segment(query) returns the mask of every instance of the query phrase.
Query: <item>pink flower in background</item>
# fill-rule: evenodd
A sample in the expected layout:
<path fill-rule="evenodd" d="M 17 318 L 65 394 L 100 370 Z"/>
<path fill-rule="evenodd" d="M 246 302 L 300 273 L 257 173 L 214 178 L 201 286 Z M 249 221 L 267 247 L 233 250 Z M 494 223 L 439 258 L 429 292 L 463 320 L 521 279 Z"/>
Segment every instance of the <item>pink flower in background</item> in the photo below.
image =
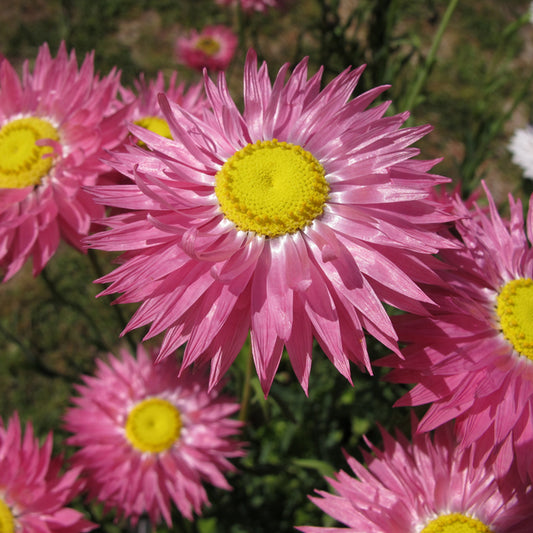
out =
<path fill-rule="evenodd" d="M 134 83 L 135 91 L 122 89 L 122 95 L 124 100 L 129 107 L 129 120 L 136 124 L 171 139 L 170 130 L 159 105 L 158 96 L 163 93 L 169 101 L 176 103 L 195 115 L 200 115 L 207 106 L 207 101 L 203 92 L 203 84 L 198 83 L 186 88 L 185 82 L 177 83 L 177 72 L 174 71 L 167 84 L 161 71 L 156 78 L 148 80 L 142 75 Z"/>
<path fill-rule="evenodd" d="M 503 221 L 488 190 L 490 213 L 478 208 L 472 213 L 457 199 L 457 211 L 462 217 L 455 225 L 465 246 L 459 249 L 443 251 L 440 256 L 451 268 L 443 275 L 449 289 L 432 289 L 428 293 L 436 305 L 427 305 L 428 315 L 419 317 L 408 315 L 395 318 L 395 324 L 401 340 L 409 344 L 403 350 L 404 360 L 392 355 L 381 360 L 378 364 L 395 368 L 387 376 L 391 381 L 417 384 L 397 405 L 412 405 L 431 404 L 419 427 L 419 431 L 428 431 L 454 418 L 462 447 L 474 446 L 472 457 L 475 464 L 494 463 L 499 476 L 505 475 L 516 460 L 520 474 L 533 480 L 533 463 L 530 458 L 533 447 L 533 315 L 533 208 L 530 206 L 525 230 L 521 203 L 510 198 L 510 221 Z"/>
<path fill-rule="evenodd" d="M 127 110 L 126 120 L 160 135 L 171 138 L 169 126 L 163 116 L 159 104 L 158 97 L 162 92 L 171 101 L 179 104 L 194 114 L 201 114 L 208 104 L 203 91 L 203 83 L 197 83 L 187 88 L 184 82 L 178 83 L 177 72 L 172 73 L 169 80 L 165 82 L 164 74 L 160 71 L 154 79 L 147 80 L 142 73 L 134 83 L 134 90 L 122 86 L 119 88 L 122 100 Z M 102 175 L 99 181 L 99 187 L 103 187 L 129 181 L 128 179 L 113 169 L 109 168 L 108 172 Z M 137 142 L 142 145 L 133 135 L 127 135 L 126 129 L 123 142 L 129 144 Z"/>
<path fill-rule="evenodd" d="M 214 390 L 207 392 L 207 378 L 187 372 L 177 379 L 179 367 L 173 357 L 156 364 L 143 348 L 139 346 L 136 359 L 124 350 L 119 358 L 109 355 L 109 365 L 98 359 L 95 377 L 83 376 L 84 385 L 76 387 L 81 396 L 73 398 L 75 406 L 67 411 L 65 418 L 67 430 L 73 433 L 67 442 L 81 448 L 72 457 L 73 464 L 84 469 L 89 497 L 103 502 L 106 510 L 116 508 L 119 516 L 126 515 L 134 524 L 143 513 L 148 513 L 153 524 L 159 523 L 162 515 L 170 527 L 172 501 L 186 518 L 193 519 L 193 513 L 201 514 L 202 506 L 209 502 L 202 482 L 230 490 L 223 473 L 236 471 L 227 458 L 243 456 L 242 443 L 234 439 L 239 430 L 241 423 L 228 417 L 240 408 L 238 404 Z"/>
<path fill-rule="evenodd" d="M 280 8 L 287 2 L 283 0 L 216 0 L 216 3 L 220 5 L 229 6 L 236 5 L 240 6 L 243 11 L 249 12 L 254 11 L 263 13 L 272 8 Z"/>
<path fill-rule="evenodd" d="M 235 53 L 237 47 L 238 41 L 237 37 L 230 28 L 222 25 L 205 26 L 200 32 L 193 29 L 188 37 L 181 37 L 176 40 L 176 53 L 179 62 L 193 69 L 201 70 L 206 67 L 209 70 L 224 71 L 230 63 Z"/>
<path fill-rule="evenodd" d="M 103 217 L 104 211 L 82 187 L 96 184 L 97 177 L 108 168 L 100 159 L 104 154 L 104 150 L 114 147 L 125 135 L 125 124 L 116 99 L 120 76 L 114 71 L 102 80 L 94 75 L 93 54 L 88 55 L 79 70 L 74 52 L 68 55 L 63 42 L 56 58 L 52 58 L 46 43 L 40 48 L 32 74 L 26 61 L 21 81 L 7 59 L 0 63 L 0 267 L 5 270 L 5 280 L 11 278 L 29 258 L 33 257 L 33 274 L 37 275 L 55 252 L 61 237 L 77 249 L 82 249 L 81 239 L 89 233 L 92 219 Z"/>
<path fill-rule="evenodd" d="M 415 434 L 410 442 L 398 431 L 395 439 L 383 430 L 383 450 L 370 445 L 372 454 L 363 451 L 366 467 L 350 456 L 345 457 L 356 478 L 341 470 L 334 479 L 327 479 L 337 494 L 317 490 L 319 497 L 311 497 L 312 501 L 326 513 L 347 526 L 347 528 L 307 526 L 296 528 L 306 533 L 322 532 L 407 533 L 468 532 L 475 533 L 529 533 L 533 517 L 533 491 L 524 486 L 517 474 L 507 480 L 513 484 L 502 488 L 492 472 L 482 464 L 474 467 L 469 452 L 460 451 L 451 424 L 447 424 L 435 431 L 433 437 L 428 434 Z"/>
<path fill-rule="evenodd" d="M 307 61 L 300 62 L 285 82 L 288 65 L 283 67 L 272 85 L 264 63 L 258 71 L 255 53 L 249 52 L 244 73 L 244 114 L 240 113 L 230 97 L 223 74 L 216 85 L 205 75 L 206 92 L 213 110 L 199 118 L 162 98 L 161 104 L 174 140 L 165 139 L 139 128 L 132 130 L 151 150 L 132 146 L 127 154 L 116 154 L 113 167 L 135 180 L 135 184 L 93 191 L 98 202 L 132 211 L 106 219 L 110 230 L 92 236 L 89 241 L 94 248 L 124 251 L 121 266 L 98 281 L 112 284 L 104 293 L 124 292 L 118 302 L 143 302 L 126 329 L 153 323 L 145 338 L 167 331 L 158 357 L 162 359 L 187 342 L 182 366 L 211 361 L 211 386 L 218 382 L 240 351 L 250 330 L 254 361 L 265 395 L 269 391 L 285 346 L 298 379 L 307 392 L 314 336 L 337 369 L 350 380 L 350 361 L 371 371 L 364 330 L 392 349 L 397 351 L 395 331 L 381 301 L 409 310 L 422 310 L 421 301 L 429 301 L 417 284 L 440 282 L 433 270 L 433 254 L 450 243 L 435 231 L 449 218 L 429 196 L 433 186 L 447 180 L 427 173 L 435 162 L 412 160 L 419 150 L 409 146 L 429 131 L 429 127 L 401 128 L 408 113 L 383 118 L 388 103 L 365 109 L 387 87 L 378 87 L 349 101 L 363 69 L 346 70 L 320 91 L 321 72 L 307 80 Z"/>
<path fill-rule="evenodd" d="M 92 530 L 98 526 L 86 520 L 81 513 L 73 509 L 66 507 L 79 492 L 82 483 L 78 480 L 80 469 L 75 468 L 62 473 L 62 459 L 58 457 L 52 459 L 52 434 L 48 435 L 41 448 L 38 440 L 34 435 L 32 425 L 28 423 L 23 437 L 18 414 L 14 413 L 6 428 L 0 419 L 0 532 L 5 533 L 78 533 Z"/>

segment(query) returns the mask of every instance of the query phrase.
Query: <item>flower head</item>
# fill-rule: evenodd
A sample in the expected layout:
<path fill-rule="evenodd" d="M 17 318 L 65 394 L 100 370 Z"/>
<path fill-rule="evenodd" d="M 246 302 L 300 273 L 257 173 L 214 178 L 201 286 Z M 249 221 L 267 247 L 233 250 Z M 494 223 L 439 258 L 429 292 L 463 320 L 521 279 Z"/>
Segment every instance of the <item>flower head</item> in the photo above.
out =
<path fill-rule="evenodd" d="M 363 452 L 367 468 L 348 455 L 347 461 L 356 478 L 341 470 L 334 479 L 327 479 L 337 494 L 317 491 L 320 497 L 311 497 L 312 501 L 326 513 L 345 524 L 348 528 L 306 527 L 297 528 L 306 533 L 320 532 L 411 533 L 523 533 L 530 531 L 533 515 L 533 491 L 525 487 L 517 475 L 508 480 L 512 485 L 500 486 L 492 471 L 484 465 L 473 466 L 469 452 L 460 451 L 450 423 L 434 431 L 433 439 L 429 434 L 415 434 L 410 442 L 399 432 L 393 437 L 382 430 L 384 443 L 382 451 L 369 443 L 373 453 Z"/>
<path fill-rule="evenodd" d="M 477 207 L 472 213 L 457 199 L 457 208 L 462 217 L 455 225 L 465 246 L 455 250 L 446 250 L 440 256 L 451 268 L 443 275 L 449 289 L 440 288 L 429 292 L 436 305 L 427 307 L 428 315 L 421 317 L 407 315 L 395 318 L 400 339 L 409 344 L 402 351 L 404 360 L 391 355 L 377 364 L 394 367 L 388 378 L 393 381 L 417 384 L 397 405 L 432 404 L 418 427 L 422 431 L 428 431 L 453 418 L 463 447 L 474 446 L 473 459 L 478 465 L 486 461 L 495 464 L 499 476 L 503 476 L 516 460 L 520 474 L 533 477 L 533 463 L 528 459 L 533 445 L 533 426 L 530 421 L 533 410 L 533 252 L 530 244 L 533 237 L 533 210 L 530 205 L 526 231 L 521 203 L 510 198 L 510 221 L 503 221 L 488 190 L 489 214 Z"/>
<path fill-rule="evenodd" d="M 438 202 L 428 198 L 432 186 L 446 180 L 426 172 L 435 162 L 411 160 L 419 151 L 408 146 L 427 132 L 428 127 L 400 128 L 408 114 L 383 118 L 388 103 L 365 109 L 386 87 L 379 87 L 348 101 L 363 69 L 347 69 L 320 92 L 320 72 L 307 80 L 307 61 L 302 61 L 285 83 L 288 64 L 283 67 L 272 85 L 265 64 L 257 71 L 256 55 L 251 51 L 245 64 L 244 113 L 240 113 L 230 96 L 222 73 L 216 85 L 205 75 L 205 89 L 213 110 L 198 118 L 163 98 L 160 102 L 174 140 L 164 139 L 137 128 L 133 130 L 150 148 L 149 152 L 132 146 L 128 154 L 116 154 L 113 165 L 136 183 L 93 192 L 98 202 L 131 209 L 130 213 L 106 219 L 111 229 L 90 237 L 91 246 L 107 250 L 123 250 L 122 265 L 99 281 L 112 283 L 104 293 L 124 292 L 119 302 L 143 301 L 127 329 L 153 322 L 147 337 L 167 331 L 159 356 L 165 357 L 187 341 L 182 367 L 211 360 L 211 385 L 215 384 L 231 365 L 250 331 L 253 357 L 265 395 L 270 388 L 285 346 L 299 381 L 307 391 L 314 337 L 340 372 L 350 380 L 350 361 L 370 371 L 364 329 L 395 351 L 397 336 L 380 300 L 404 309 L 419 309 L 427 298 L 416 283 L 438 283 L 431 255 L 448 242 L 434 230 L 448 217 L 437 208 Z"/>
<path fill-rule="evenodd" d="M 148 514 L 153 524 L 159 522 L 162 516 L 171 525 L 170 505 L 172 501 L 186 518 L 192 519 L 193 512 L 199 514 L 203 505 L 208 503 L 203 481 L 224 489 L 231 489 L 223 473 L 236 470 L 227 458 L 243 456 L 242 444 L 233 438 L 240 426 L 240 422 L 227 418 L 238 409 L 238 405 L 215 390 L 207 393 L 207 381 L 204 377 L 187 373 L 177 379 L 178 365 L 174 359 L 169 358 L 157 365 L 143 348 L 139 346 L 136 359 L 124 350 L 119 358 L 109 355 L 109 365 L 98 359 L 95 377 L 85 376 L 83 385 L 78 387 L 79 397 L 72 398 L 75 405 L 65 415 L 66 429 L 74 434 L 67 442 L 81 448 L 73 455 L 72 462 L 83 469 L 86 476 L 89 496 L 103 502 L 106 509 L 116 508 L 118 514 L 127 516 L 134 522 L 144 513 Z"/>
<path fill-rule="evenodd" d="M 68 55 L 63 42 L 56 58 L 52 58 L 46 43 L 41 47 L 32 74 L 26 61 L 21 81 L 7 59 L 0 62 L 0 267 L 5 268 L 5 280 L 11 278 L 29 258 L 33 257 L 33 273 L 37 275 L 57 249 L 61 237 L 78 249 L 82 248 L 81 239 L 88 234 L 93 218 L 103 218 L 104 211 L 82 187 L 94 185 L 99 175 L 107 169 L 100 159 L 106 149 L 114 147 L 126 132 L 116 97 L 120 77 L 114 71 L 101 80 L 93 73 L 93 54 L 88 55 L 79 70 L 74 52 Z"/>
<path fill-rule="evenodd" d="M 230 28 L 222 25 L 205 26 L 199 33 L 193 29 L 188 37 L 181 37 L 176 40 L 176 53 L 179 61 L 189 67 L 193 69 L 201 70 L 206 67 L 209 70 L 222 71 L 226 69 L 230 63 L 234 55 L 238 42 L 237 37 Z"/>
<path fill-rule="evenodd" d="M 65 506 L 78 494 L 82 484 L 78 477 L 80 469 L 75 468 L 61 474 L 62 458 L 51 458 L 52 446 L 52 437 L 50 433 L 40 448 L 38 439 L 34 435 L 32 425 L 28 423 L 23 437 L 18 414 L 14 413 L 6 427 L 0 422 L 0 532 L 5 533 L 78 533 L 92 530 L 97 526 L 84 519 L 81 513 Z"/>
<path fill-rule="evenodd" d="M 533 179 L 533 126 L 528 126 L 525 128 L 516 130 L 511 138 L 509 145 L 509 149 L 512 154 L 512 161 L 516 164 L 521 167 L 526 178 Z"/>
<path fill-rule="evenodd" d="M 122 95 L 129 108 L 129 114 L 127 118 L 135 124 L 167 138 L 172 138 L 169 127 L 162 114 L 158 99 L 159 94 L 164 94 L 169 101 L 174 102 L 196 115 L 200 115 L 207 105 L 203 90 L 203 85 L 199 83 L 186 88 L 184 83 L 177 83 L 177 72 L 173 71 L 167 85 L 163 73 L 159 72 L 156 78 L 148 80 L 142 74 L 134 83 L 135 91 L 122 89 Z"/>

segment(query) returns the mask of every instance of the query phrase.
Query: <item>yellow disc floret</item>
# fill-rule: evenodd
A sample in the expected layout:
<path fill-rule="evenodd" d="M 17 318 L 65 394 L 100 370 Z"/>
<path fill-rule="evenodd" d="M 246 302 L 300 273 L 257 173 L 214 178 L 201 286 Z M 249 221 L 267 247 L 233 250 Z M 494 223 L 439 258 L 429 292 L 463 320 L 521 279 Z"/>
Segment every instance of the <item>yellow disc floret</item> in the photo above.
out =
<path fill-rule="evenodd" d="M 15 523 L 14 518 L 10 509 L 4 501 L 0 497 L 0 533 L 15 533 Z"/>
<path fill-rule="evenodd" d="M 216 40 L 208 36 L 204 36 L 199 38 L 195 44 L 195 48 L 203 52 L 208 56 L 211 56 L 219 52 L 220 48 L 220 43 Z"/>
<path fill-rule="evenodd" d="M 275 237 L 296 232 L 302 229 L 322 214 L 330 189 L 325 177 L 325 170 L 313 155 L 299 146 L 274 139 L 249 144 L 230 157 L 216 175 L 215 192 L 224 215 L 243 231 L 251 231 L 266 237 Z"/>
<path fill-rule="evenodd" d="M 460 513 L 450 513 L 452 514 L 442 515 L 430 521 L 420 533 L 492 533 L 492 530 L 482 522 L 474 518 L 466 516 Z"/>
<path fill-rule="evenodd" d="M 181 417 L 179 411 L 173 404 L 166 400 L 154 397 L 142 401 L 135 405 L 128 415 L 125 428 L 127 438 L 133 447 L 142 452 L 158 453 L 169 449 L 179 438 L 182 425 Z"/>
<path fill-rule="evenodd" d="M 506 284 L 501 291 L 497 299 L 497 312 L 500 322 L 500 327 L 504 335 L 518 353 L 532 360 L 533 360 L 533 280 L 529 278 L 520 278 L 511 281 Z"/>
<path fill-rule="evenodd" d="M 58 130 L 48 121 L 34 117 L 27 117 L 13 120 L 5 124 L 0 130 L 0 188 L 22 188 L 33 185 L 39 185 L 41 181 L 49 172 L 53 164 L 53 157 L 48 154 L 53 154 L 53 148 L 47 145 L 39 146 L 35 142 L 44 139 L 51 139 L 59 142 Z"/>
<path fill-rule="evenodd" d="M 168 139 L 172 139 L 171 132 L 167 121 L 162 118 L 155 116 L 147 116 L 137 120 L 133 123 L 150 131 Z M 137 143 L 141 146 L 145 146 L 144 142 L 140 141 Z"/>

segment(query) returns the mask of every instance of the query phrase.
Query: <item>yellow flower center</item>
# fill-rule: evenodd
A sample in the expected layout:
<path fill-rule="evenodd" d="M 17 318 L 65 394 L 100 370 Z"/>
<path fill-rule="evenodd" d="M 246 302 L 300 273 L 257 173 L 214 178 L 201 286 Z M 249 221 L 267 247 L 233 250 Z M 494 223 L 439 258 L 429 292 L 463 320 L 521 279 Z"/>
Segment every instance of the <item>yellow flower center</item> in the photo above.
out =
<path fill-rule="evenodd" d="M 46 176 L 53 164 L 53 156 L 42 157 L 53 153 L 53 147 L 36 145 L 36 141 L 43 139 L 51 139 L 55 141 L 59 141 L 58 133 L 55 127 L 47 121 L 36 117 L 27 117 L 10 121 L 0 129 L 0 188 L 22 188 L 33 185 L 39 185 L 42 178 Z"/>
<path fill-rule="evenodd" d="M 231 156 L 216 175 L 215 192 L 224 215 L 243 231 L 251 231 L 267 237 L 274 237 L 297 232 L 322 214 L 330 189 L 325 177 L 325 170 L 312 154 L 299 146 L 273 139 L 249 144 Z"/>
<path fill-rule="evenodd" d="M 199 38 L 195 45 L 195 48 L 205 53 L 206 55 L 211 56 L 219 52 L 220 48 L 220 43 L 216 40 L 208 36 L 204 36 Z"/>
<path fill-rule="evenodd" d="M 125 426 L 127 438 L 133 447 L 143 452 L 157 453 L 169 449 L 179 438 L 182 425 L 180 413 L 174 405 L 164 399 L 158 398 L 150 398 L 137 403 L 129 414 Z"/>
<path fill-rule="evenodd" d="M 171 131 L 167 122 L 162 118 L 154 116 L 149 116 L 136 120 L 134 123 L 152 132 L 164 137 L 168 139 L 172 139 Z M 143 146 L 146 144 L 139 140 L 139 145 Z"/>
<path fill-rule="evenodd" d="M 497 299 L 497 313 L 500 320 L 500 324 L 503 334 L 512 345 L 517 352 L 533 361 L 533 280 L 528 278 L 520 278 L 511 281 L 506 284 L 501 291 Z"/>
<path fill-rule="evenodd" d="M 469 517 L 459 513 L 452 513 L 447 515 L 443 515 L 429 522 L 420 533 L 492 533 L 491 529 L 483 523 L 475 518 Z"/>
<path fill-rule="evenodd" d="M 0 498 L 0 533 L 15 533 L 15 521 L 10 509 L 8 505 Z"/>

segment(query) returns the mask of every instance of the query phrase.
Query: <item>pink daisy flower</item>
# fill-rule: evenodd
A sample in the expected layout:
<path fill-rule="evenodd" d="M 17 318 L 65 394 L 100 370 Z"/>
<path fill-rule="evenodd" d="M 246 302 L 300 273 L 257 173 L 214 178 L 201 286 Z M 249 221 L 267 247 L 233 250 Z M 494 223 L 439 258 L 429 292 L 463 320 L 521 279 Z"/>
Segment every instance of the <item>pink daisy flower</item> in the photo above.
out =
<path fill-rule="evenodd" d="M 310 498 L 323 511 L 344 524 L 347 528 L 306 526 L 297 528 L 305 533 L 321 532 L 408 533 L 524 533 L 530 532 L 533 515 L 533 493 L 530 486 L 527 490 L 516 473 L 512 480 L 513 486 L 501 487 L 491 470 L 482 465 L 473 468 L 468 452 L 459 451 L 451 423 L 435 431 L 433 438 L 428 434 L 415 434 L 411 443 L 398 431 L 395 439 L 382 429 L 383 449 L 378 449 L 367 442 L 373 454 L 363 451 L 366 467 L 350 456 L 345 457 L 356 478 L 342 470 L 329 482 L 337 495 L 317 490 L 319 496 Z"/>
<path fill-rule="evenodd" d="M 79 71 L 74 51 L 69 56 L 62 42 L 56 58 L 52 58 L 46 43 L 41 47 L 32 74 L 26 60 L 21 81 L 7 59 L 0 63 L 0 267 L 5 269 L 5 280 L 11 278 L 29 258 L 33 257 L 33 274 L 37 275 L 57 249 L 61 237 L 74 247 L 82 249 L 81 239 L 89 233 L 92 219 L 102 217 L 104 213 L 102 206 L 96 204 L 82 187 L 95 184 L 99 174 L 108 168 L 100 160 L 105 150 L 113 147 L 126 135 L 121 112 L 113 113 L 118 107 L 116 96 L 120 76 L 114 71 L 102 80 L 94 76 L 93 54 L 87 55 Z"/>
<path fill-rule="evenodd" d="M 40 448 L 38 439 L 34 435 L 31 423 L 27 424 L 23 438 L 18 414 L 14 413 L 6 428 L 0 419 L 0 532 L 5 533 L 78 533 L 92 530 L 98 526 L 86 520 L 81 513 L 65 506 L 79 493 L 82 484 L 78 479 L 80 468 L 75 468 L 61 474 L 62 468 L 62 459 L 58 457 L 51 459 L 52 437 L 50 433 Z"/>
<path fill-rule="evenodd" d="M 134 123 L 151 131 L 170 139 L 172 138 L 170 129 L 162 114 L 158 99 L 159 94 L 164 94 L 169 101 L 177 103 L 195 115 L 200 115 L 207 106 L 207 102 L 203 93 L 203 85 L 199 83 L 187 88 L 183 82 L 178 84 L 177 79 L 177 72 L 174 71 L 166 85 L 163 73 L 159 72 L 156 78 L 146 81 L 143 74 L 134 82 L 135 90 L 122 89 L 122 95 L 124 100 L 129 107 L 129 114 L 128 119 Z"/>
<path fill-rule="evenodd" d="M 223 71 L 228 67 L 235 53 L 237 47 L 238 41 L 237 37 L 230 28 L 222 25 L 205 26 L 200 32 L 193 29 L 188 37 L 181 37 L 177 39 L 175 47 L 178 61 L 190 68 L 200 70 L 207 68 L 208 70 Z"/>
<path fill-rule="evenodd" d="M 378 364 L 395 368 L 388 376 L 391 381 L 417 384 L 397 405 L 411 405 L 432 404 L 419 425 L 419 431 L 428 431 L 455 417 L 462 448 L 472 446 L 474 463 L 494 462 L 499 476 L 504 475 L 516 459 L 519 472 L 533 479 L 533 464 L 529 459 L 533 444 L 533 427 L 531 420 L 533 409 L 533 252 L 530 244 L 533 238 L 533 211 L 530 206 L 525 232 L 521 202 L 510 197 L 510 221 L 502 221 L 490 193 L 487 189 L 490 213 L 477 207 L 472 214 L 458 199 L 457 210 L 464 217 L 455 225 L 465 246 L 459 249 L 442 251 L 441 257 L 453 268 L 443 275 L 450 289 L 434 289 L 429 293 L 436 305 L 427 307 L 429 316 L 416 317 L 408 315 L 395 318 L 400 339 L 410 344 L 402 351 L 406 359 L 401 360 L 395 356 L 384 358 Z"/>
<path fill-rule="evenodd" d="M 158 359 L 165 357 L 187 342 L 182 367 L 211 360 L 211 387 L 224 375 L 243 345 L 250 329 L 254 363 L 266 395 L 271 385 L 285 346 L 302 388 L 307 391 L 314 336 L 339 371 L 350 380 L 350 361 L 371 371 L 364 330 L 395 351 L 397 336 L 381 301 L 409 310 L 421 310 L 420 301 L 429 301 L 416 283 L 438 283 L 431 255 L 449 242 L 434 230 L 448 218 L 429 197 L 432 186 L 446 180 L 427 173 L 435 161 L 411 160 L 419 151 L 408 146 L 429 131 L 429 127 L 400 128 L 408 113 L 384 118 L 388 103 L 366 110 L 366 106 L 387 88 L 382 86 L 349 100 L 363 69 L 348 69 L 320 91 L 320 72 L 307 80 L 307 61 L 302 61 L 285 83 L 288 65 L 283 66 L 272 86 L 265 63 L 258 71 L 255 54 L 251 51 L 245 64 L 244 113 L 240 113 L 229 95 L 223 73 L 215 85 L 205 74 L 206 93 L 213 109 L 200 119 L 162 97 L 161 104 L 174 140 L 163 139 L 138 128 L 132 130 L 151 150 L 131 147 L 128 154 L 116 154 L 113 166 L 134 179 L 135 184 L 94 192 L 98 202 L 131 209 L 130 213 L 106 219 L 110 230 L 90 237 L 94 248 L 124 251 L 121 267 L 98 281 L 112 284 L 103 293 L 124 292 L 118 302 L 143 302 L 126 329 L 153 322 L 146 339 L 167 330 Z"/>
<path fill-rule="evenodd" d="M 177 72 L 174 71 L 166 84 L 164 74 L 160 71 L 155 79 L 146 80 L 142 73 L 134 83 L 135 91 L 122 86 L 118 87 L 127 112 L 126 120 L 167 138 L 172 138 L 169 127 L 161 112 L 158 99 L 159 94 L 164 93 L 168 100 L 179 104 L 192 113 L 200 115 L 207 105 L 202 83 L 198 83 L 186 88 L 185 83 L 177 83 Z M 99 178 L 99 187 L 104 187 L 110 184 L 114 185 L 129 180 L 110 167 L 108 171 Z M 123 142 L 132 143 L 136 142 L 141 146 L 146 146 L 141 141 L 126 132 Z"/>
<path fill-rule="evenodd" d="M 136 359 L 123 350 L 119 359 L 109 355 L 109 365 L 98 359 L 95 377 L 83 376 L 84 384 L 77 387 L 80 397 L 73 398 L 75 407 L 69 409 L 65 415 L 66 429 L 74 434 L 67 442 L 81 448 L 72 457 L 73 464 L 84 469 L 89 497 L 103 502 L 106 511 L 115 507 L 119 516 L 126 515 L 134 524 L 142 513 L 148 513 L 153 524 L 159 522 L 162 516 L 171 527 L 171 503 L 173 502 L 185 517 L 192 520 L 193 512 L 200 514 L 202 506 L 209 502 L 202 483 L 207 482 L 220 488 L 231 490 L 223 474 L 236 470 L 227 458 L 243 456 L 242 444 L 233 438 L 242 423 L 227 417 L 239 409 L 239 405 L 215 390 L 207 393 L 207 378 L 187 373 L 176 379 L 179 368 L 174 358 L 168 358 L 157 366 L 143 348 L 139 346 Z"/>

